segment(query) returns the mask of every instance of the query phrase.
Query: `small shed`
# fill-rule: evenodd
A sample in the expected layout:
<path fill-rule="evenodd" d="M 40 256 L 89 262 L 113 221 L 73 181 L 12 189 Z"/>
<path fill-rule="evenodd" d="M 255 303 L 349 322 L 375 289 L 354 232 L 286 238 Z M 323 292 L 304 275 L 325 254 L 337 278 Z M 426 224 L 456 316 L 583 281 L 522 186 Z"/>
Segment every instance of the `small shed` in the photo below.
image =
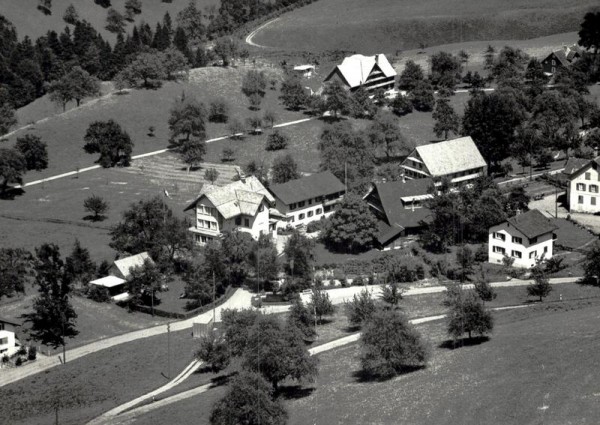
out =
<path fill-rule="evenodd" d="M 146 260 L 153 261 L 147 252 L 143 252 L 132 256 L 122 258 L 118 260 L 115 260 L 110 270 L 111 275 L 124 279 L 128 279 L 130 275 L 130 269 L 143 266 Z"/>
<path fill-rule="evenodd" d="M 96 280 L 90 281 L 90 285 L 94 285 L 100 287 L 106 288 L 108 290 L 109 294 L 113 300 L 118 301 L 124 300 L 129 296 L 126 290 L 125 285 L 127 281 L 118 277 L 110 275 Z"/>
<path fill-rule="evenodd" d="M 306 64 L 307 65 L 299 65 L 294 67 L 293 69 L 296 74 L 306 78 L 310 78 L 315 72 L 315 66 Z"/>

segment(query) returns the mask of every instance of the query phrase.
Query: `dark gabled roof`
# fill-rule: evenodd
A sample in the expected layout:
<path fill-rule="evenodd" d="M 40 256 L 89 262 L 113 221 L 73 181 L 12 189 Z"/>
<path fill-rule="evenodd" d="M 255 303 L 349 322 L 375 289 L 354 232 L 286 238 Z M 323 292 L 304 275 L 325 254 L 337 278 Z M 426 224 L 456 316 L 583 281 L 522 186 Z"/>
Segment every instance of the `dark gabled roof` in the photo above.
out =
<path fill-rule="evenodd" d="M 379 220 L 378 225 L 378 233 L 377 240 L 380 245 L 384 246 L 394 239 L 405 230 L 401 225 L 394 226 L 390 226 L 385 222 L 383 220 Z"/>
<path fill-rule="evenodd" d="M 6 323 L 11 324 L 17 326 L 22 326 L 22 323 L 14 319 L 11 319 L 3 317 L 0 316 L 0 323 Z"/>
<path fill-rule="evenodd" d="M 553 221 L 549 219 L 537 209 L 534 209 L 507 219 L 508 226 L 513 226 L 529 239 L 533 238 L 552 232 L 559 228 Z"/>
<path fill-rule="evenodd" d="M 591 160 L 587 159 L 571 157 L 568 160 L 563 171 L 564 174 L 571 175 L 575 173 L 584 167 L 590 164 Z"/>
<path fill-rule="evenodd" d="M 345 191 L 345 187 L 343 183 L 338 180 L 330 171 L 326 171 L 318 173 L 286 182 L 287 183 L 273 185 L 268 188 L 274 196 L 282 201 L 286 205 L 322 196 L 330 195 L 336 193 Z"/>

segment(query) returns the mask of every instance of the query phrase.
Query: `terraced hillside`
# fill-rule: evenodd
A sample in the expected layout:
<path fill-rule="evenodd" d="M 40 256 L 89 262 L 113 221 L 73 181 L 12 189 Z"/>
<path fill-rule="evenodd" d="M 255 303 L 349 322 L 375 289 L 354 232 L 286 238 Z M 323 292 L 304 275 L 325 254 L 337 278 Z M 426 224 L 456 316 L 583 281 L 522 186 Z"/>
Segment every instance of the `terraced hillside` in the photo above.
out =
<path fill-rule="evenodd" d="M 261 45 L 287 50 L 318 51 L 339 49 L 359 51 L 363 53 L 392 52 L 419 47 L 422 42 L 425 46 L 475 40 L 524 39 L 577 30 L 584 14 L 590 8 L 598 7 L 598 2 L 589 0 L 373 0 L 320 0 L 312 4 L 284 15 L 254 36 L 253 41 Z"/>

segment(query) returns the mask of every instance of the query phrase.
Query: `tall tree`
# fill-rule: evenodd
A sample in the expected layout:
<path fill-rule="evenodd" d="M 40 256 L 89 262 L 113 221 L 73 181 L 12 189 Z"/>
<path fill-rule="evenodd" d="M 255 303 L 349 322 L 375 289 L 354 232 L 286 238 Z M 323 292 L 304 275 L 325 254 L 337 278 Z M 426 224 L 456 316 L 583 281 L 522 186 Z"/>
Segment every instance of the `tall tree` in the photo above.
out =
<path fill-rule="evenodd" d="M 293 232 L 291 236 L 288 239 L 284 248 L 285 255 L 288 261 L 285 265 L 285 269 L 288 274 L 293 274 L 294 277 L 301 277 L 306 280 L 310 280 L 314 259 L 314 242 L 298 232 Z"/>
<path fill-rule="evenodd" d="M 588 284 L 599 285 L 600 283 L 600 243 L 595 243 L 588 251 L 586 254 L 586 257 L 583 263 L 584 277 L 583 282 Z"/>
<path fill-rule="evenodd" d="M 434 92 L 433 86 L 427 81 L 418 81 L 415 86 L 411 91 L 409 96 L 413 106 L 417 111 L 426 112 L 432 111 L 434 107 L 435 103 Z"/>
<path fill-rule="evenodd" d="M 224 37 L 226 38 L 221 38 L 216 41 L 213 51 L 222 61 L 224 67 L 229 66 L 230 62 L 235 58 L 238 53 L 239 48 L 235 40 L 229 37 Z"/>
<path fill-rule="evenodd" d="M 318 319 L 319 324 L 322 323 L 323 316 L 329 316 L 335 313 L 335 308 L 333 304 L 330 299 L 329 294 L 325 291 L 321 290 L 317 288 L 313 288 L 310 300 L 307 307 L 309 311 L 311 311 L 315 314 Z"/>
<path fill-rule="evenodd" d="M 471 292 L 462 295 L 459 290 L 459 295 L 454 299 L 450 301 L 450 312 L 448 316 L 448 334 L 456 339 L 467 333 L 470 340 L 474 334 L 482 336 L 493 331 L 493 318 L 490 312 L 485 309 L 482 303 L 475 294 Z"/>
<path fill-rule="evenodd" d="M 105 29 L 111 32 L 116 34 L 125 32 L 125 17 L 114 8 L 110 8 L 107 12 Z"/>
<path fill-rule="evenodd" d="M 405 67 L 400 76 L 398 82 L 398 88 L 410 92 L 416 88 L 417 83 L 425 79 L 424 73 L 422 67 L 411 60 L 408 60 L 405 65 Z"/>
<path fill-rule="evenodd" d="M 194 138 L 188 140 L 184 140 L 178 145 L 176 150 L 179 155 L 181 159 L 187 166 L 187 172 L 189 173 L 190 169 L 199 165 L 202 161 L 206 152 L 206 145 L 205 141 Z M 213 179 L 216 180 L 216 177 Z"/>
<path fill-rule="evenodd" d="M 3 194 L 7 189 L 9 184 L 15 184 L 13 183 L 22 184 L 23 182 L 22 177 L 27 169 L 27 162 L 23 155 L 15 149 L 7 148 L 0 148 L 0 194 Z"/>
<path fill-rule="evenodd" d="M 541 139 L 546 141 L 547 147 L 563 150 L 568 158 L 570 148 L 577 146 L 578 140 L 575 128 L 577 116 L 577 111 L 576 104 L 573 99 L 558 91 L 546 91 L 537 98 L 533 107 L 531 120 L 530 121 L 531 127 L 539 132 Z"/>
<path fill-rule="evenodd" d="M 18 138 L 15 147 L 23 156 L 25 160 L 27 169 L 39 171 L 48 167 L 48 159 L 47 144 L 41 140 L 39 136 L 29 134 Z"/>
<path fill-rule="evenodd" d="M 142 86 L 145 87 L 150 88 L 159 83 L 168 77 L 167 70 L 165 64 L 164 55 L 160 52 L 144 52 L 137 55 L 135 58 L 123 71 L 129 83 L 134 87 L 138 85 L 139 80 L 143 81 Z"/>
<path fill-rule="evenodd" d="M 63 102 L 63 111 L 67 102 L 72 99 L 76 101 L 78 107 L 80 105 L 81 101 L 86 97 L 98 95 L 100 91 L 100 84 L 98 79 L 92 76 L 86 71 L 78 66 L 76 66 L 71 69 L 72 70 L 56 82 L 52 82 L 49 89 L 50 93 L 56 92 L 55 101 Z"/>
<path fill-rule="evenodd" d="M 195 99 L 182 98 L 177 100 L 171 109 L 168 122 L 170 131 L 171 142 L 175 144 L 182 141 L 189 141 L 191 138 L 203 140 L 206 136 L 205 130 L 206 130 L 205 124 L 207 115 L 206 109 L 204 105 Z"/>
<path fill-rule="evenodd" d="M 82 247 L 78 239 L 76 240 L 70 255 L 65 258 L 65 273 L 71 282 L 77 282 L 81 285 L 87 285 L 89 281 L 95 277 L 96 271 L 96 265 L 92 260 L 88 249 Z"/>
<path fill-rule="evenodd" d="M 456 84 L 457 74 L 459 77 L 462 70 L 462 64 L 460 59 L 449 53 L 443 51 L 433 54 L 430 58 L 431 70 L 430 81 L 437 87 L 445 87 L 453 90 Z"/>
<path fill-rule="evenodd" d="M 348 114 L 350 109 L 350 98 L 346 90 L 339 81 L 335 80 L 334 82 L 327 84 L 323 92 L 323 96 L 325 97 L 325 104 L 327 108 L 332 114 L 334 118 L 338 118 L 340 114 Z"/>
<path fill-rule="evenodd" d="M 79 16 L 73 4 L 70 4 L 65 10 L 63 17 L 63 21 L 68 24 L 75 25 L 79 19 Z"/>
<path fill-rule="evenodd" d="M 271 173 L 273 174 L 271 180 L 273 184 L 278 184 L 285 183 L 291 180 L 297 179 L 301 176 L 298 170 L 298 166 L 291 154 L 287 154 L 280 156 L 276 157 L 273 161 Z"/>
<path fill-rule="evenodd" d="M 127 132 L 122 129 L 120 125 L 111 119 L 108 121 L 97 121 L 92 123 L 87 130 L 84 139 L 85 142 L 84 149 L 88 154 L 96 153 L 100 153 L 100 157 L 97 162 L 103 167 L 108 168 L 116 165 L 123 166 L 128 166 L 131 160 L 131 155 L 133 147 L 133 143 Z"/>
<path fill-rule="evenodd" d="M 301 83 L 300 78 L 292 74 L 288 74 L 281 85 L 281 92 L 280 99 L 285 107 L 292 110 L 298 110 L 306 106 L 307 100 L 307 94 Z"/>
<path fill-rule="evenodd" d="M 579 33 L 578 31 L 579 39 L 578 44 L 589 50 L 593 50 L 594 55 L 597 61 L 598 52 L 600 48 L 600 12 L 588 12 L 584 17 Z"/>
<path fill-rule="evenodd" d="M 44 244 L 36 248 L 35 279 L 40 295 L 33 301 L 33 311 L 28 318 L 32 322 L 31 335 L 42 343 L 51 345 L 55 348 L 66 343 L 65 338 L 72 338 L 79 333 L 74 326 L 77 316 L 70 302 L 71 290 L 71 283 L 65 269 L 64 263 L 61 258 L 59 248 L 53 244 Z"/>
<path fill-rule="evenodd" d="M 160 302 L 156 296 L 156 292 L 160 291 L 165 278 L 155 263 L 149 259 L 145 259 L 143 265 L 134 267 L 130 269 L 130 275 L 127 281 L 127 288 L 129 296 L 128 301 L 130 305 L 141 304 L 150 305 L 153 307 Z M 154 309 L 151 313 L 154 314 Z"/>
<path fill-rule="evenodd" d="M 197 46 L 204 40 L 206 32 L 206 27 L 204 26 L 202 12 L 196 5 L 195 0 L 190 0 L 187 6 L 178 13 L 176 21 L 178 27 L 182 29 L 185 33 L 187 38 L 192 45 Z"/>
<path fill-rule="evenodd" d="M 371 211 L 367 203 L 359 195 L 349 194 L 344 197 L 342 202 L 334 214 L 330 217 L 322 234 L 322 239 L 329 248 L 337 251 L 355 253 L 369 250 L 375 242 L 378 231 L 377 219 Z"/>
<path fill-rule="evenodd" d="M 378 111 L 372 122 L 367 129 L 367 134 L 373 146 L 377 149 L 382 150 L 388 159 L 398 155 L 406 154 L 410 148 L 408 142 L 402 133 L 395 117 L 390 111 Z"/>
<path fill-rule="evenodd" d="M 3 102 L 5 103 L 0 103 L 0 137 L 8 133 L 13 126 L 17 124 L 17 121 L 14 109 L 12 107 L 8 102 Z"/>
<path fill-rule="evenodd" d="M 531 274 L 534 282 L 527 286 L 527 292 L 529 296 L 538 297 L 540 302 L 542 302 L 544 298 L 548 296 L 553 289 L 548 280 L 547 274 L 542 265 L 540 261 L 536 266 L 531 269 Z"/>
<path fill-rule="evenodd" d="M 437 137 L 443 136 L 446 141 L 450 132 L 457 134 L 459 133 L 460 119 L 458 115 L 451 106 L 447 98 L 438 98 L 436 102 L 436 106 L 432 116 L 435 121 L 433 130 Z"/>
<path fill-rule="evenodd" d="M 30 252 L 24 250 L 19 248 L 0 248 L 0 300 L 3 297 L 11 297 L 18 293 L 25 293 L 26 285 L 33 273 L 33 258 Z"/>

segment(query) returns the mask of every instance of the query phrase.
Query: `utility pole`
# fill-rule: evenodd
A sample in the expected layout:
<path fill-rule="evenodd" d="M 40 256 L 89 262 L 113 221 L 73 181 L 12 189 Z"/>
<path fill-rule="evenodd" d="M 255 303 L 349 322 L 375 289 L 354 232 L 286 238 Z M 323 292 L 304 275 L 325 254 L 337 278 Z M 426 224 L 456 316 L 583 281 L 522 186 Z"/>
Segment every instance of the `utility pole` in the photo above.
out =
<path fill-rule="evenodd" d="M 168 339 L 167 343 L 168 349 L 168 378 L 171 379 L 171 370 L 170 351 L 170 323 L 168 323 L 167 326 L 167 331 Z"/>
<path fill-rule="evenodd" d="M 558 187 L 555 187 L 555 218 L 558 218 Z"/>
<path fill-rule="evenodd" d="M 213 329 L 214 329 L 216 322 L 216 308 L 215 304 L 216 300 L 216 284 L 214 268 L 213 268 L 212 272 L 213 288 Z"/>
<path fill-rule="evenodd" d="M 66 358 L 66 350 L 65 331 L 65 319 L 66 319 L 65 315 L 64 310 L 61 313 L 62 334 L 63 356 L 63 364 L 66 364 L 67 359 Z M 64 305 L 63 308 L 64 309 Z"/>

